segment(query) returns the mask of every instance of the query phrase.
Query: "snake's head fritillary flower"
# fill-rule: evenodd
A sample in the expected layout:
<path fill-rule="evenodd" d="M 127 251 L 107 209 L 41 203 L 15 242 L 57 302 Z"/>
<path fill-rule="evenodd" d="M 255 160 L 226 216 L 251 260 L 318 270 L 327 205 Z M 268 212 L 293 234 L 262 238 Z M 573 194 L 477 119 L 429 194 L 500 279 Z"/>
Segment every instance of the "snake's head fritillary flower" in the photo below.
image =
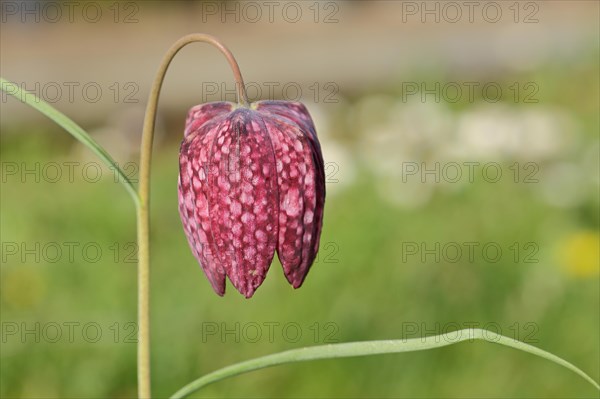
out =
<path fill-rule="evenodd" d="M 248 108 L 227 102 L 208 103 L 196 106 L 189 111 L 179 157 L 180 171 L 178 186 L 180 214 L 188 241 L 193 252 L 217 294 L 225 294 L 225 276 L 247 298 L 251 297 L 264 280 L 276 250 L 287 279 L 295 289 L 301 286 L 318 252 L 325 196 L 324 164 L 314 124 L 305 106 L 297 102 L 275 101 L 260 101 Z"/>

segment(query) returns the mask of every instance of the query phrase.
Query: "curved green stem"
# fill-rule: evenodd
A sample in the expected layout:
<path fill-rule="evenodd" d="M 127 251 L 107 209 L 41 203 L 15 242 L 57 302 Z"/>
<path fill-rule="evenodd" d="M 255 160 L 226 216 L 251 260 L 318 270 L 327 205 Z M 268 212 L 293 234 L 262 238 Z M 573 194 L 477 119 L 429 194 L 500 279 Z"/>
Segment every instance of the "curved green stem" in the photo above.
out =
<path fill-rule="evenodd" d="M 419 351 L 443 347 L 461 342 L 479 340 L 495 343 L 533 354 L 551 361 L 564 367 L 576 373 L 600 391 L 600 386 L 587 374 L 572 364 L 555 355 L 538 348 L 487 330 L 477 329 L 465 329 L 439 335 L 420 338 L 408 339 L 357 342 L 334 344 L 295 349 L 245 361 L 212 372 L 188 384 L 172 395 L 171 399 L 183 398 L 204 387 L 214 382 L 248 372 L 282 364 L 322 359 L 351 357 Z"/>
<path fill-rule="evenodd" d="M 175 55 L 186 45 L 195 42 L 202 42 L 211 44 L 219 49 L 227 59 L 233 71 L 236 82 L 239 103 L 247 108 L 249 104 L 242 76 L 237 63 L 231 52 L 213 36 L 202 34 L 191 34 L 183 37 L 173 44 L 163 58 L 153 83 L 149 97 L 144 120 L 141 148 L 139 184 L 138 191 L 140 204 L 138 208 L 137 218 L 138 228 L 138 326 L 139 330 L 138 343 L 138 398 L 151 398 L 150 361 L 150 331 L 149 308 L 149 202 L 151 158 L 157 107 L 161 88 L 167 69 Z"/>

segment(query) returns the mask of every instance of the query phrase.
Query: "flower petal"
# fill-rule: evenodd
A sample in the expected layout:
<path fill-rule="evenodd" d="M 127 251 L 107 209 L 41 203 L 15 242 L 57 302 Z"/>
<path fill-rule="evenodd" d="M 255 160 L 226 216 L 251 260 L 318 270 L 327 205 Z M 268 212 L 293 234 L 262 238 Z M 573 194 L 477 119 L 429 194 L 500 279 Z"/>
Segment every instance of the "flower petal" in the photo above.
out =
<path fill-rule="evenodd" d="M 255 111 L 239 108 L 227 116 L 228 127 L 220 131 L 213 141 L 209 166 L 210 190 L 208 199 L 211 224 L 215 245 L 224 268 L 233 285 L 247 298 L 251 296 L 264 280 L 275 252 L 277 237 L 278 192 L 273 149 L 268 135 L 261 119 Z"/>
<path fill-rule="evenodd" d="M 208 121 L 215 119 L 217 117 L 225 115 L 230 112 L 234 108 L 234 104 L 229 102 L 213 102 L 211 103 L 202 104 L 192 107 L 189 111 L 186 120 L 184 135 L 185 138 L 191 133 L 196 132 Z"/>
<path fill-rule="evenodd" d="M 276 112 L 270 115 L 265 112 L 264 119 L 275 150 L 279 192 L 279 219 L 278 256 L 283 266 L 286 277 L 295 289 L 301 286 L 318 252 L 322 221 L 325 192 L 323 161 L 311 120 L 307 113 L 305 119 L 298 124 L 289 118 L 283 117 L 282 112 Z M 279 106 L 276 111 L 282 111 Z"/>
<path fill-rule="evenodd" d="M 313 121 L 305 105 L 299 102 L 281 101 L 273 101 L 269 100 L 267 101 L 260 101 L 256 103 L 256 109 L 260 111 L 267 112 L 287 118 L 299 126 L 302 131 L 310 133 L 310 137 L 316 146 L 320 149 L 319 143 Z"/>
<path fill-rule="evenodd" d="M 179 211 L 188 241 L 194 255 L 198 261 L 216 293 L 222 296 L 225 292 L 225 271 L 222 267 L 216 252 L 210 227 L 208 203 L 208 192 L 209 188 L 207 168 L 209 155 L 208 150 L 214 138 L 220 130 L 224 129 L 224 118 L 217 118 L 201 125 L 195 123 L 195 117 L 203 118 L 203 114 L 199 113 L 188 120 L 189 124 L 186 128 L 186 136 L 182 143 L 180 151 L 180 173 L 178 181 L 179 205 Z M 189 129 L 190 124 L 195 124 L 194 130 Z"/>

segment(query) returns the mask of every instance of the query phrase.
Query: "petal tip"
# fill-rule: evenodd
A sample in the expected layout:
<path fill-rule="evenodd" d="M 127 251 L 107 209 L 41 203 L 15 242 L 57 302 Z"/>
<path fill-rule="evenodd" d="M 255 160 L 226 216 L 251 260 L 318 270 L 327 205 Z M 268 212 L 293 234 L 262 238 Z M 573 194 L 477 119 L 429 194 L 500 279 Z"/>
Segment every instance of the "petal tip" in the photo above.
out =
<path fill-rule="evenodd" d="M 297 281 L 292 283 L 291 284 L 294 289 L 296 289 L 300 288 L 303 284 L 304 280 L 299 280 L 301 281 Z"/>
<path fill-rule="evenodd" d="M 249 288 L 245 290 L 240 290 L 240 293 L 246 298 L 244 299 L 248 299 L 252 298 L 252 297 L 256 291 L 256 288 Z"/>

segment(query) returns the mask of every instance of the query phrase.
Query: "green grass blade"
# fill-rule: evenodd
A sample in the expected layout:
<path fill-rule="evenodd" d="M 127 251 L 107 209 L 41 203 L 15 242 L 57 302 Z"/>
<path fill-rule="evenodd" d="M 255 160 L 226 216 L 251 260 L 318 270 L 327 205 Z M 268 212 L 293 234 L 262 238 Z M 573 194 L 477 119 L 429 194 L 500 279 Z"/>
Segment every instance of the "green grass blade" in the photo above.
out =
<path fill-rule="evenodd" d="M 188 384 L 171 396 L 172 399 L 183 398 L 207 385 L 226 378 L 253 371 L 282 364 L 322 359 L 340 358 L 419 351 L 443 347 L 465 341 L 481 340 L 510 347 L 547 359 L 576 373 L 587 381 L 600 391 L 600 386 L 587 374 L 572 364 L 561 358 L 538 348 L 487 330 L 477 329 L 465 329 L 435 336 L 421 338 L 343 343 L 302 348 L 278 353 L 238 363 L 212 372 Z"/>
<path fill-rule="evenodd" d="M 132 183 L 123 171 L 103 147 L 93 140 L 90 135 L 72 120 L 68 117 L 32 93 L 21 89 L 18 85 L 0 77 L 0 89 L 13 97 L 37 110 L 55 122 L 88 148 L 94 153 L 108 166 L 114 169 L 118 175 L 119 182 L 121 182 L 132 197 L 136 207 L 139 205 L 139 199 L 136 191 Z"/>

